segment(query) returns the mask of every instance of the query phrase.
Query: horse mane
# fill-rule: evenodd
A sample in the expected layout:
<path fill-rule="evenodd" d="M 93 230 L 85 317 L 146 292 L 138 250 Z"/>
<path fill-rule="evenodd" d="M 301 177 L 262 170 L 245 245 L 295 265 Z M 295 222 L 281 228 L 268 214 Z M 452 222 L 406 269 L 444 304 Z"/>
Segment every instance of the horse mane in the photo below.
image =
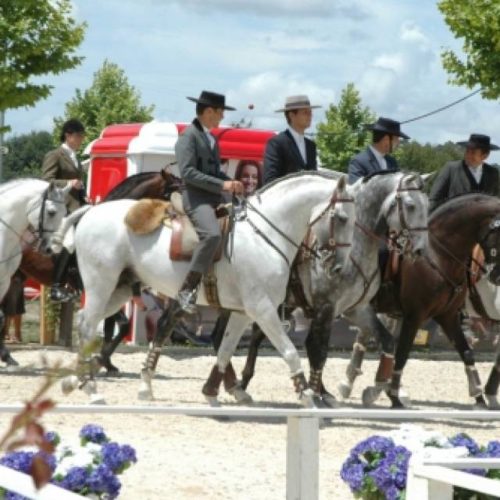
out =
<path fill-rule="evenodd" d="M 298 177 L 310 175 L 325 178 L 330 180 L 334 180 L 339 179 L 338 172 L 332 172 L 324 170 L 320 171 L 316 171 L 302 170 L 302 171 L 291 173 L 285 176 L 276 179 L 258 189 L 252 196 L 258 195 L 263 193 L 277 184 L 293 178 Z"/>
<path fill-rule="evenodd" d="M 457 202 L 463 201 L 463 204 L 468 206 L 473 199 L 476 203 L 479 202 L 488 202 L 495 201 L 500 204 L 500 200 L 495 196 L 490 195 L 479 192 L 473 192 L 469 193 L 460 194 L 453 196 L 448 199 L 440 205 L 431 213 L 429 217 L 429 221 L 439 217 L 445 216 L 450 212 L 455 212 L 457 208 Z"/>
<path fill-rule="evenodd" d="M 109 191 L 107 195 L 105 196 L 104 201 L 110 201 L 127 198 L 127 196 L 134 188 L 152 178 L 157 176 L 161 176 L 161 172 L 143 172 L 132 175 L 126 178 Z"/>
<path fill-rule="evenodd" d="M 15 187 L 19 184 L 29 181 L 45 181 L 42 179 L 30 177 L 24 177 L 22 178 L 18 178 L 12 179 L 1 184 L 0 189 L 0 195 Z"/>

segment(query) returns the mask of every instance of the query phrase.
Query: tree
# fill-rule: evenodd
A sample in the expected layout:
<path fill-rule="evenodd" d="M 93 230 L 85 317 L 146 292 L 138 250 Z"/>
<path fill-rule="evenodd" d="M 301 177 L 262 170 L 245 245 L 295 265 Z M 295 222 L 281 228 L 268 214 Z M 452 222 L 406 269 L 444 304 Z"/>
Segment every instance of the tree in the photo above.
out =
<path fill-rule="evenodd" d="M 130 85 L 124 72 L 118 65 L 105 60 L 102 67 L 95 73 L 92 85 L 83 92 L 77 88 L 75 98 L 65 105 L 65 117 L 55 118 L 55 137 L 58 139 L 63 122 L 69 118 L 78 118 L 85 125 L 88 141 L 92 140 L 98 137 L 103 128 L 113 123 L 144 122 L 152 120 L 153 105 L 148 107 L 140 105 L 140 93 Z"/>
<path fill-rule="evenodd" d="M 500 97 L 500 2 L 496 0 L 442 0 L 437 4 L 444 17 L 445 21 L 456 38 L 464 39 L 463 50 L 465 57 L 464 62 L 452 50 L 445 50 L 442 54 L 443 67 L 452 76 L 451 83 L 471 88 L 479 84 L 482 88 L 482 96 L 489 99 L 496 99 Z"/>
<path fill-rule="evenodd" d="M 54 147 L 54 143 L 51 134 L 45 131 L 40 131 L 36 132 L 32 131 L 31 133 L 12 137 L 4 143 L 9 152 L 4 156 L 5 170 L 5 180 L 20 177 L 41 177 L 41 167 L 45 154 Z"/>
<path fill-rule="evenodd" d="M 48 97 L 53 87 L 40 81 L 33 82 L 31 78 L 51 74 L 57 74 L 77 66 L 84 59 L 73 54 L 84 38 L 85 23 L 77 24 L 70 14 L 72 6 L 71 0 L 24 0 L 22 1 L 1 1 L 0 9 L 0 112 L 24 106 L 33 106 L 37 101 Z"/>
<path fill-rule="evenodd" d="M 338 105 L 331 104 L 326 112 L 326 121 L 318 124 L 316 141 L 322 166 L 331 169 L 346 172 L 350 158 L 370 143 L 371 133 L 362 127 L 366 124 L 375 121 L 375 116 L 369 108 L 361 106 L 361 98 L 353 83 L 349 83 L 342 92 Z"/>
<path fill-rule="evenodd" d="M 421 173 L 426 173 L 437 172 L 443 167 L 446 162 L 463 158 L 463 148 L 451 142 L 447 142 L 442 145 L 432 145 L 427 142 L 424 146 L 416 141 L 412 141 L 407 143 L 402 143 L 397 149 L 394 154 L 397 159 L 399 164 L 403 170 L 415 171 Z"/>

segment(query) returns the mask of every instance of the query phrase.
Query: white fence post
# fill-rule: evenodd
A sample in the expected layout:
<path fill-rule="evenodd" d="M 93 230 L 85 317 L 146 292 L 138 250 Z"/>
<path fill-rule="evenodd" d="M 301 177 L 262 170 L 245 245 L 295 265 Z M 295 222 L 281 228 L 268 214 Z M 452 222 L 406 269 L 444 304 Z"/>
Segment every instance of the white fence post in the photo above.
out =
<path fill-rule="evenodd" d="M 287 500 L 317 500 L 319 492 L 319 419 L 315 417 L 294 417 L 288 416 L 287 421 L 287 479 L 286 496 Z"/>
<path fill-rule="evenodd" d="M 452 485 L 432 480 L 422 476 L 415 474 L 417 468 L 421 468 L 422 464 L 421 460 L 415 457 L 411 457 L 408 470 L 406 489 L 406 500 L 452 500 L 453 496 L 453 487 Z"/>

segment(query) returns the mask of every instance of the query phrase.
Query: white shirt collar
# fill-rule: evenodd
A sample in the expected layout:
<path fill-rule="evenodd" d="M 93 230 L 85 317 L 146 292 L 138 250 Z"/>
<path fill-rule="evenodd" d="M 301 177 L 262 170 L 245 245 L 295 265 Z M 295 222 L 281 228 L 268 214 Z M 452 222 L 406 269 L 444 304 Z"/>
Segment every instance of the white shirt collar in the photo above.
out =
<path fill-rule="evenodd" d="M 305 163 L 307 162 L 306 151 L 305 142 L 305 138 L 304 134 L 299 134 L 296 130 L 289 126 L 288 129 L 296 143 L 300 153 Z"/>
<path fill-rule="evenodd" d="M 202 125 L 204 132 L 208 139 L 209 140 L 210 148 L 214 149 L 213 148 L 215 144 L 215 139 L 213 135 L 211 133 L 209 129 L 202 124 Z"/>
<path fill-rule="evenodd" d="M 482 163 L 477 167 L 471 168 L 471 167 L 467 165 L 468 168 L 471 173 L 475 179 L 478 184 L 480 183 L 482 177 L 483 169 L 483 163 Z"/>
<path fill-rule="evenodd" d="M 62 148 L 67 152 L 71 159 L 78 168 L 79 166 L 77 158 L 76 153 L 70 146 L 69 146 L 65 143 L 62 143 Z"/>
<path fill-rule="evenodd" d="M 371 145 L 368 146 L 376 158 L 382 170 L 387 170 L 387 162 L 385 156 L 380 153 L 376 148 Z"/>

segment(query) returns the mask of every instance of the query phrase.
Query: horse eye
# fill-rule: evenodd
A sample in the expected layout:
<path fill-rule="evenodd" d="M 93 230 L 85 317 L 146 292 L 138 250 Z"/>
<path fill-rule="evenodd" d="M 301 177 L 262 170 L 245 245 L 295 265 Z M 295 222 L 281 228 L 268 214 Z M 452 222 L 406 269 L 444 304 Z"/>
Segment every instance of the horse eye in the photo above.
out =
<path fill-rule="evenodd" d="M 48 210 L 47 208 L 47 213 L 48 217 L 54 217 L 56 215 L 57 211 L 57 210 L 53 208 L 49 208 Z"/>
<path fill-rule="evenodd" d="M 338 214 L 337 212 L 337 217 L 340 223 L 346 223 L 348 219 L 347 214 L 343 213 L 344 212 L 339 212 Z"/>

